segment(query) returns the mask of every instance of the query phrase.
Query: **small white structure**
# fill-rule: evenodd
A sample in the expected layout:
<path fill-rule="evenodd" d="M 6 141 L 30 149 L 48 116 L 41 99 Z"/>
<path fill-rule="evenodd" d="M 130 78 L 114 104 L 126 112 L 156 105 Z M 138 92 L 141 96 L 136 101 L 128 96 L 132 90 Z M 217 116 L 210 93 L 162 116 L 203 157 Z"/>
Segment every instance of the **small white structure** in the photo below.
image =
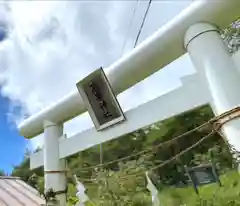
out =
<path fill-rule="evenodd" d="M 45 189 L 51 188 L 55 191 L 64 190 L 66 186 L 65 167 L 65 163 L 64 158 L 70 155 L 100 143 L 104 142 L 153 123 L 170 117 L 198 106 L 205 104 L 210 104 L 215 114 L 218 115 L 240 104 L 240 95 L 238 91 L 240 87 L 240 73 L 237 67 L 240 63 L 239 54 L 231 57 L 219 34 L 218 29 L 227 27 L 236 17 L 240 15 L 240 0 L 217 1 L 213 0 L 196 0 L 175 18 L 160 29 L 136 48 L 133 51 L 110 66 L 110 72 L 106 74 L 115 94 L 118 94 L 152 74 L 178 58 L 185 53 L 188 52 L 198 72 L 196 75 L 183 79 L 183 84 L 180 88 L 129 111 L 125 114 L 127 121 L 106 130 L 97 132 L 94 128 L 76 135 L 74 137 L 58 140 L 63 134 L 63 123 L 86 111 L 82 100 L 77 90 L 44 110 L 26 120 L 19 125 L 19 130 L 22 135 L 27 138 L 31 138 L 43 132 L 44 132 L 44 151 L 33 155 L 31 158 L 31 167 L 34 168 L 44 165 L 45 171 Z M 240 119 L 235 119 L 224 125 L 223 130 L 228 140 L 240 151 L 240 145 L 237 140 L 240 129 Z M 62 206 L 66 206 L 66 197 L 64 193 L 57 196 Z M 151 113 L 147 112 L 151 107 Z"/>
<path fill-rule="evenodd" d="M 89 199 L 87 195 L 85 194 L 85 190 L 86 190 L 83 184 L 79 182 L 76 176 L 75 175 L 75 179 L 77 188 L 77 192 L 76 196 L 78 197 L 80 202 L 79 201 L 79 205 L 85 205 L 83 204 L 89 200 Z"/>
<path fill-rule="evenodd" d="M 158 196 L 158 191 L 154 184 L 152 182 L 148 175 L 148 172 L 146 172 L 147 186 L 147 188 L 151 193 L 153 206 L 160 206 L 160 202 Z"/>

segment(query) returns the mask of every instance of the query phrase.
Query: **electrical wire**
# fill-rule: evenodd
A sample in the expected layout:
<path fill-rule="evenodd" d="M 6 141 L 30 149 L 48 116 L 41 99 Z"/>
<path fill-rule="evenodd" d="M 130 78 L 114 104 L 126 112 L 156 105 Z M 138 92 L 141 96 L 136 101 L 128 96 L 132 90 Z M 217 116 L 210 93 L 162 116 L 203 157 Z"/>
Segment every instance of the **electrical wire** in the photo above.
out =
<path fill-rule="evenodd" d="M 124 50 L 126 46 L 128 35 L 133 22 L 133 20 L 135 16 L 138 3 L 138 0 L 136 0 L 136 4 L 135 4 L 131 18 L 127 29 L 127 33 L 126 33 L 122 48 L 121 50 L 120 57 L 123 55 Z M 104 164 L 103 163 L 103 153 L 102 144 L 100 144 L 100 165 Z"/>
<path fill-rule="evenodd" d="M 124 50 L 126 46 L 127 40 L 129 33 L 130 29 L 132 26 L 133 20 L 135 16 L 138 4 L 138 1 L 140 0 L 136 0 L 136 1 L 132 15 L 132 16 L 129 23 L 127 31 L 123 44 L 121 51 L 120 58 L 123 54 Z"/>
<path fill-rule="evenodd" d="M 150 5 L 151 7 L 152 0 L 149 0 L 148 6 L 144 15 L 144 17 L 139 30 L 134 44 L 134 49 L 136 47 L 140 36 L 144 25 L 145 23 L 146 18 L 149 11 Z"/>

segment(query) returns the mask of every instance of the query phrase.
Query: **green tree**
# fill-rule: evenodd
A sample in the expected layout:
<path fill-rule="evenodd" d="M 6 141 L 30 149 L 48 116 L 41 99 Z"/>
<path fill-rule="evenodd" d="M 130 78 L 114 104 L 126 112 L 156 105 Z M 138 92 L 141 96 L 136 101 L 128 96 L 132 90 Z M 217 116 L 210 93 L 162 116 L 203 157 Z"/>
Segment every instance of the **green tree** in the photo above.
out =
<path fill-rule="evenodd" d="M 5 171 L 0 169 L 0 176 L 6 176 Z"/>

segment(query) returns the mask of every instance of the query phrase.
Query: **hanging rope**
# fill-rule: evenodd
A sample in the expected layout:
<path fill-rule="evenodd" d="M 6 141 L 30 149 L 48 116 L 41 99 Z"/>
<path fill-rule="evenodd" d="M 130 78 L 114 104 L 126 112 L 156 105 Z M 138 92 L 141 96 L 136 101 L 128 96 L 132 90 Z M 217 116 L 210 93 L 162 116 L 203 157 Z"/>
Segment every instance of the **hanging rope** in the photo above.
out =
<path fill-rule="evenodd" d="M 142 171 L 132 174 L 121 177 L 118 178 L 123 179 L 125 179 L 138 176 L 140 175 L 144 175 L 147 171 L 153 171 L 162 167 L 168 164 L 169 164 L 175 160 L 182 156 L 186 153 L 190 151 L 198 146 L 203 142 L 209 138 L 214 134 L 217 132 L 214 130 L 213 129 L 210 133 L 202 138 L 194 144 L 184 150 L 180 152 L 176 155 L 160 164 L 157 165 L 147 170 Z M 92 182 L 96 180 L 94 179 L 81 179 L 81 181 L 86 182 Z"/>
<path fill-rule="evenodd" d="M 131 155 L 124 157 L 113 160 L 105 163 L 96 165 L 83 168 L 79 171 L 84 171 L 101 167 L 111 165 L 111 164 L 119 162 L 130 159 L 134 157 L 142 155 L 147 153 L 152 152 L 152 150 L 165 146 L 170 145 L 180 139 L 186 136 L 203 128 L 210 124 L 210 122 L 207 122 L 197 127 L 182 134 L 170 140 L 168 140 L 162 143 L 160 143 L 155 146 L 147 148 L 137 153 L 135 153 Z"/>
<path fill-rule="evenodd" d="M 170 163 L 186 153 L 193 149 L 199 145 L 214 134 L 218 133 L 222 126 L 228 122 L 239 117 L 240 117 L 240 107 L 236 107 L 218 116 L 214 117 L 208 121 L 197 127 L 178 136 L 168 141 L 161 143 L 156 146 L 146 149 L 134 154 L 121 158 L 102 164 L 97 165 L 88 167 L 82 169 L 82 171 L 86 170 L 90 170 L 96 168 L 106 166 L 113 163 L 119 162 L 147 153 L 153 153 L 154 149 L 164 146 L 169 145 L 173 143 L 179 139 L 183 137 L 201 129 L 207 126 L 211 125 L 213 129 L 210 133 L 202 138 L 194 144 L 182 151 L 170 159 L 165 161 L 164 162 L 149 169 L 150 170 L 154 170 L 158 168 L 160 168 Z M 146 171 L 141 171 L 141 172 L 134 174 L 129 175 L 121 178 L 127 178 L 141 174 L 145 174 Z M 95 181 L 95 179 L 81 179 L 81 181 L 90 182 Z"/>
<path fill-rule="evenodd" d="M 207 135 L 202 138 L 194 144 L 182 151 L 178 153 L 178 154 L 171 158 L 167 160 L 160 164 L 153 167 L 148 170 L 147 171 L 153 171 L 160 168 L 165 166 L 165 165 L 169 164 L 174 161 L 178 159 L 178 158 L 182 156 L 186 153 L 190 151 L 198 146 L 203 142 L 213 135 L 216 131 L 214 130 L 212 131 Z M 120 177 L 120 179 L 124 179 L 129 178 L 133 176 L 142 175 L 146 173 L 146 171 L 140 171 L 142 172 L 140 172 L 136 173 L 122 177 Z"/>
<path fill-rule="evenodd" d="M 51 202 L 56 203 L 57 203 L 57 197 L 55 196 L 62 194 L 67 194 L 68 190 L 68 187 L 66 187 L 65 190 L 57 191 L 55 191 L 51 188 L 46 191 L 43 195 L 46 202 L 46 205 Z"/>

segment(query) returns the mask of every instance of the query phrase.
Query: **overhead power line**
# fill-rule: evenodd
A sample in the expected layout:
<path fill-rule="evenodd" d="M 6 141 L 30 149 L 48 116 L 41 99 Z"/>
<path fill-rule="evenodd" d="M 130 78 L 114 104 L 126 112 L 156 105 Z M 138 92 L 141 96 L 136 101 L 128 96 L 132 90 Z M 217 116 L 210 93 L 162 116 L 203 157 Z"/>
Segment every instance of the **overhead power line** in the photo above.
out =
<path fill-rule="evenodd" d="M 136 0 L 136 2 L 134 6 L 133 12 L 128 26 L 127 31 L 123 44 L 121 52 L 121 55 L 119 56 L 122 56 L 125 48 L 126 46 L 127 41 L 130 29 L 131 29 L 132 25 L 136 12 L 138 4 L 138 1 L 140 0 Z"/>
<path fill-rule="evenodd" d="M 134 44 L 134 48 L 137 46 L 139 38 L 141 34 L 143 27 L 145 23 L 146 18 L 149 11 L 150 5 L 151 7 L 152 0 L 149 0 L 148 6 L 144 15 L 143 20 L 142 22 L 139 30 Z"/>

